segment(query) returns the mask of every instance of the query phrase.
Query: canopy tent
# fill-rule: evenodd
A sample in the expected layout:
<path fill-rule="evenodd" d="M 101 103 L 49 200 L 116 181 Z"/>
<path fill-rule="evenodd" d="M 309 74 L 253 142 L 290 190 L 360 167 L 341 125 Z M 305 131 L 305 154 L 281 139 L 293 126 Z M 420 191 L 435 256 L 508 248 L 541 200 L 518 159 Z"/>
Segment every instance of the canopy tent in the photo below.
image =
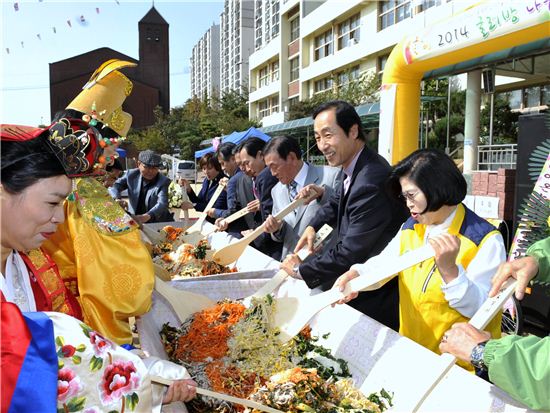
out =
<path fill-rule="evenodd" d="M 250 127 L 248 130 L 240 132 L 235 131 L 228 135 L 222 136 L 221 143 L 231 142 L 232 143 L 238 144 L 244 140 L 251 137 L 257 137 L 267 142 L 272 137 L 253 127 Z M 200 158 L 208 153 L 212 153 L 215 151 L 213 146 L 195 152 L 195 158 Z"/>

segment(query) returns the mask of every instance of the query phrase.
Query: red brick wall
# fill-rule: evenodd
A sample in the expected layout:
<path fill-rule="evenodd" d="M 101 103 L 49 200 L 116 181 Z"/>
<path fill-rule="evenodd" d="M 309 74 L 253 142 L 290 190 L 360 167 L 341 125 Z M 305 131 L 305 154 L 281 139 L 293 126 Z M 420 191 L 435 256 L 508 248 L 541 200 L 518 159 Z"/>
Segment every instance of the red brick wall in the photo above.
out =
<path fill-rule="evenodd" d="M 490 171 L 484 171 L 474 172 L 472 179 L 472 195 L 499 197 L 499 219 L 512 220 L 514 211 L 515 181 L 516 170 L 512 169 L 499 168 L 498 172 Z"/>

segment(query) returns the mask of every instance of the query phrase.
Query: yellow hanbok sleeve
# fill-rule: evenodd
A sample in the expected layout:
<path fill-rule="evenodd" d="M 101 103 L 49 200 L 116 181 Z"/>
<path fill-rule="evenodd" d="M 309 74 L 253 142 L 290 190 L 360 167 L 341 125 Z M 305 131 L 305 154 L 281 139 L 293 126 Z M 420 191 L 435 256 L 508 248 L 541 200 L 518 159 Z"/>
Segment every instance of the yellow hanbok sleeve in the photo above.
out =
<path fill-rule="evenodd" d="M 119 344 L 132 343 L 132 338 L 128 317 L 140 315 L 148 311 L 151 305 L 154 276 L 152 260 L 140 237 L 140 233 L 132 219 L 115 203 L 101 184 L 90 178 L 79 179 L 76 199 L 67 203 L 66 216 L 68 229 L 72 240 L 78 284 L 79 298 L 86 323 L 102 334 Z"/>

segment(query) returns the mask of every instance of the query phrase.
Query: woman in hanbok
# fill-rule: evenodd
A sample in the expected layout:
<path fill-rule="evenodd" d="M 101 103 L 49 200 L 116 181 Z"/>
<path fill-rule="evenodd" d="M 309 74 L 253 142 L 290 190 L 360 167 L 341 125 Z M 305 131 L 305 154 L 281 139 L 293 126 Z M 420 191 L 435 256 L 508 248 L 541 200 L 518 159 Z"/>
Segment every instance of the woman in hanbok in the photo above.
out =
<path fill-rule="evenodd" d="M 1 296 L 2 412 L 34 411 L 47 412 L 65 411 L 108 412 L 137 411 L 141 412 L 160 411 L 161 402 L 186 401 L 195 396 L 194 383 L 181 366 L 153 358 L 142 358 L 135 352 L 128 351 L 101 335 L 81 321 L 81 314 L 78 302 L 66 287 L 53 260 L 46 261 L 38 270 L 51 275 L 41 287 L 30 271 L 22 253 L 37 249 L 56 232 L 57 226 L 64 222 L 63 202 L 73 189 L 71 177 L 91 174 L 101 151 L 99 143 L 100 131 L 83 120 L 63 118 L 46 129 L 9 125 L 1 125 L 1 178 L 0 191 L 1 231 L 0 235 L 2 276 L 0 280 Z M 165 394 L 165 387 L 151 384 L 153 375 L 176 380 Z M 62 312 L 36 312 L 39 303 L 48 303 Z"/>

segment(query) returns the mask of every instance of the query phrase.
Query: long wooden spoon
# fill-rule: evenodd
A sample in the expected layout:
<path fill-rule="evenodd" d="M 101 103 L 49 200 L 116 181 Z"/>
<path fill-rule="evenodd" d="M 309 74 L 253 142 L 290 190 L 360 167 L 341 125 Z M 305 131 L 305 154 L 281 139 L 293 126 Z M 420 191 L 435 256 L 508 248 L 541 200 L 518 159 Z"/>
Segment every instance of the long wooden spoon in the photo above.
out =
<path fill-rule="evenodd" d="M 196 387 L 196 392 L 203 395 L 227 401 L 238 404 L 265 412 L 270 413 L 284 413 L 284 412 L 261 404 L 250 400 L 239 398 L 225 394 L 212 391 L 198 387 Z M 170 386 L 175 380 L 166 379 L 162 377 L 158 376 L 151 376 L 151 381 L 168 386 Z"/>
<path fill-rule="evenodd" d="M 244 299 L 243 302 L 247 307 L 253 298 L 260 298 L 272 293 L 280 284 L 284 282 L 289 275 L 285 270 L 279 270 L 267 283 L 252 295 Z M 313 245 L 314 250 L 321 246 L 322 242 L 329 236 L 333 229 L 328 224 L 324 224 L 316 233 Z M 309 246 L 303 246 L 297 254 L 302 261 L 310 254 Z"/>
<path fill-rule="evenodd" d="M 390 261 L 377 264 L 371 264 L 367 261 L 367 270 L 368 276 L 357 277 L 348 283 L 344 292 L 334 289 L 312 296 L 298 298 L 292 297 L 279 298 L 275 300 L 275 309 L 273 315 L 274 326 L 280 328 L 279 340 L 284 343 L 288 341 L 302 330 L 313 316 L 326 307 L 336 302 L 352 291 L 366 291 L 378 289 L 388 280 L 400 272 L 435 255 L 433 249 L 429 244 L 415 250 L 406 253 Z"/>
<path fill-rule="evenodd" d="M 167 300 L 174 310 L 181 322 L 183 322 L 193 314 L 197 312 L 216 305 L 216 302 L 205 296 L 187 291 L 179 290 L 172 287 L 167 283 L 163 281 L 157 276 L 155 279 L 155 290 Z"/>
<path fill-rule="evenodd" d="M 505 286 L 505 287 L 499 294 L 494 297 L 486 299 L 485 301 L 470 320 L 469 324 L 480 330 L 484 329 L 501 309 L 505 303 L 514 293 L 517 282 L 514 280 Z M 426 399 L 445 376 L 456 362 L 456 358 L 448 353 L 444 353 L 439 356 L 441 358 L 443 365 L 438 371 L 434 372 L 434 380 L 430 382 L 427 390 L 422 393 L 418 401 L 411 411 L 416 413 Z M 422 374 L 425 378 L 427 372 L 424 370 Z"/>
<path fill-rule="evenodd" d="M 246 208 L 248 207 L 245 207 L 240 210 L 230 215 L 226 218 L 222 219 L 226 222 L 225 223 L 229 224 L 237 220 L 242 217 L 246 216 L 246 215 L 251 212 Z M 216 227 L 210 231 L 203 235 L 206 237 L 215 232 L 219 230 L 220 229 Z"/>
<path fill-rule="evenodd" d="M 226 179 L 219 180 L 218 186 L 215 191 L 213 195 L 204 209 L 196 222 L 189 228 L 184 232 L 187 234 L 195 232 L 201 232 L 203 224 L 207 217 L 207 211 L 213 207 L 213 206 L 224 189 L 227 183 Z"/>
<path fill-rule="evenodd" d="M 265 222 L 264 223 L 251 232 L 250 234 L 235 242 L 220 249 L 215 252 L 213 257 L 215 261 L 222 265 L 227 265 L 237 260 L 242 254 L 247 246 L 264 232 Z M 304 199 L 300 198 L 295 200 L 275 215 L 274 218 L 280 220 L 283 218 L 295 209 L 304 204 Z"/>

